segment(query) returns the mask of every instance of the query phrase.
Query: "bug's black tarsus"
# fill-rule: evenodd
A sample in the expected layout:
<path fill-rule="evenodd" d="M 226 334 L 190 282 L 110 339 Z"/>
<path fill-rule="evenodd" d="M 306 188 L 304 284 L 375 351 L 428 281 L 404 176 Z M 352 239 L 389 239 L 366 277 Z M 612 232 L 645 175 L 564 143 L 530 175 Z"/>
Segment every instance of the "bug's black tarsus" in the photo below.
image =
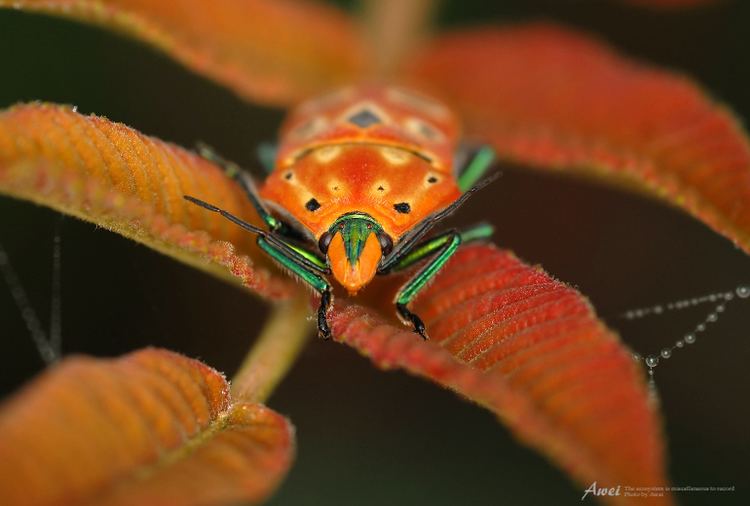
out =
<path fill-rule="evenodd" d="M 414 328 L 414 332 L 418 334 L 425 340 L 430 340 L 426 332 L 425 324 L 419 316 L 409 310 L 406 305 L 397 303 L 396 306 L 397 311 L 403 319 L 408 321 L 412 324 Z"/>
<path fill-rule="evenodd" d="M 327 319 L 327 313 L 331 303 L 331 293 L 329 289 L 321 293 L 320 303 L 317 314 L 317 320 L 318 336 L 324 340 L 329 340 L 332 336 L 330 328 Z"/>

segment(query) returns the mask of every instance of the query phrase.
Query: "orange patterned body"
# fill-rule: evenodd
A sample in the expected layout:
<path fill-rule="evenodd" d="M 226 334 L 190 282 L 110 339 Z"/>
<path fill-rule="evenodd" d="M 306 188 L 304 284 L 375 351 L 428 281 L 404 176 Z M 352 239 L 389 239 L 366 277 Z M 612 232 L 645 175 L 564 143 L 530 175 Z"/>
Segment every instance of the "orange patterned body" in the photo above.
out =
<path fill-rule="evenodd" d="M 298 222 L 317 240 L 333 223 L 342 214 L 356 211 L 368 214 L 378 221 L 395 242 L 407 231 L 430 214 L 447 206 L 461 196 L 453 172 L 453 159 L 458 133 L 457 121 L 446 107 L 426 97 L 395 87 L 373 85 L 346 88 L 303 104 L 292 112 L 283 126 L 275 170 L 269 175 L 260 191 L 261 197 L 276 210 Z M 313 198 L 320 206 L 312 211 L 305 206 Z M 409 212 L 399 212 L 394 206 L 407 203 Z"/>

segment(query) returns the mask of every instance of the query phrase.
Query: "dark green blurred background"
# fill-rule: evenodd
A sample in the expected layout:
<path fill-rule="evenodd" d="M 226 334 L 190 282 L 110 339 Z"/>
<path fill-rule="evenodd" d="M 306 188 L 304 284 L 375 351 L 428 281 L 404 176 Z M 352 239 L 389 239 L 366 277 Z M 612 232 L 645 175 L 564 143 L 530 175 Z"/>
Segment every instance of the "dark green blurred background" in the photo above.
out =
<path fill-rule="evenodd" d="M 398 372 L 381 373 L 351 350 L 340 345 L 314 341 L 269 404 L 293 420 L 298 430 L 298 461 L 272 505 L 340 504 L 527 505 L 579 503 L 582 491 L 536 453 L 518 446 L 490 414 L 432 385 Z M 497 242 L 581 289 L 634 349 L 647 354 L 673 342 L 702 318 L 706 309 L 625 325 L 613 316 L 626 309 L 731 288 L 750 281 L 750 260 L 728 242 L 687 216 L 656 203 L 587 183 L 508 168 L 500 183 L 473 199 L 453 221 L 460 223 L 485 218 L 497 225 Z M 254 164 L 254 144 L 274 138 L 283 111 L 253 107 L 141 45 L 95 29 L 53 19 L 0 10 L 0 108 L 20 101 L 43 100 L 76 104 L 80 112 L 100 114 L 187 147 L 201 139 L 246 166 Z M 126 240 L 69 218 L 62 220 L 63 331 L 65 352 L 109 356 L 150 345 L 178 350 L 232 374 L 269 311 L 265 303 Z M 735 304 L 696 344 L 657 367 L 657 378 L 665 415 L 673 483 L 685 486 L 737 486 L 735 494 L 681 496 L 683 504 L 748 504 L 750 445 L 750 372 L 750 301 Z M 625 53 L 689 73 L 745 119 L 750 118 L 750 66 L 748 62 L 750 11 L 746 1 L 727 1 L 699 10 L 663 13 L 597 0 L 503 1 L 446 1 L 439 20 L 443 26 L 477 23 L 512 23 L 529 19 L 553 19 L 599 34 Z M 50 304 L 51 248 L 56 215 L 50 211 L 0 197 L 0 236 L 38 311 L 46 317 Z M 5 285 L 0 285 L 0 393 L 9 393 L 43 369 Z"/>

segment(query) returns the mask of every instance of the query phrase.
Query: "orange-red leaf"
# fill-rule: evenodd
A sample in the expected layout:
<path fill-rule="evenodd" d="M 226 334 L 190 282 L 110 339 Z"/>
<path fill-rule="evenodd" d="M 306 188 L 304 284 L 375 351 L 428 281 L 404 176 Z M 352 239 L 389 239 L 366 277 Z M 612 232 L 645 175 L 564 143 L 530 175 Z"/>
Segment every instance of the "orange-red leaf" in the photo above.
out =
<path fill-rule="evenodd" d="M 256 268 L 248 256 L 257 252 L 252 236 L 220 217 L 185 201 L 182 194 L 189 194 L 216 204 L 251 221 L 257 218 L 245 195 L 220 169 L 198 156 L 178 147 L 141 134 L 132 129 L 96 116 L 83 116 L 64 106 L 44 104 L 19 105 L 0 114 L 0 192 L 40 204 L 97 224 L 203 270 L 241 283 L 257 292 L 270 297 L 283 297 L 291 287 L 286 278 L 274 278 L 264 268 Z"/>
<path fill-rule="evenodd" d="M 488 245 L 476 245 L 462 248 L 412 307 L 425 321 L 432 340 L 423 343 L 412 331 L 388 321 L 374 311 L 347 301 L 338 301 L 331 322 L 335 338 L 353 346 L 382 367 L 399 367 L 448 387 L 493 411 L 524 442 L 540 450 L 587 488 L 595 480 L 600 487 L 665 486 L 664 451 L 659 419 L 648 397 L 642 371 L 619 340 L 596 317 L 587 301 L 575 290 L 549 277 L 542 270 L 525 265 L 514 256 Z M 624 504 L 638 502 L 623 495 L 611 500 Z M 665 504 L 672 502 L 668 496 L 654 502 Z"/>
<path fill-rule="evenodd" d="M 444 36 L 428 48 L 412 69 L 412 77 L 455 106 L 467 122 L 469 135 L 490 140 L 503 157 L 540 168 L 591 175 L 659 196 L 687 211 L 750 252 L 750 149 L 746 135 L 729 112 L 712 101 L 688 79 L 620 57 L 601 43 L 564 29 L 543 25 L 534 25 L 502 30 L 489 28 Z"/>
<path fill-rule="evenodd" d="M 221 83 L 249 100 L 274 104 L 286 104 L 352 80 L 364 64 L 363 51 L 353 23 L 342 13 L 330 7 L 303 0 L 172 0 L 168 2 L 145 0 L 0 0 L 0 6 L 57 15 L 113 29 L 154 46 L 196 71 Z"/>
<path fill-rule="evenodd" d="M 292 428 L 284 418 L 260 404 L 232 403 L 224 377 L 202 363 L 171 352 L 149 349 L 114 360 L 73 357 L 52 368 L 3 405 L 0 414 L 0 494 L 3 504 L 38 506 L 68 504 L 183 506 L 259 502 L 271 493 L 289 468 L 294 452 Z"/>

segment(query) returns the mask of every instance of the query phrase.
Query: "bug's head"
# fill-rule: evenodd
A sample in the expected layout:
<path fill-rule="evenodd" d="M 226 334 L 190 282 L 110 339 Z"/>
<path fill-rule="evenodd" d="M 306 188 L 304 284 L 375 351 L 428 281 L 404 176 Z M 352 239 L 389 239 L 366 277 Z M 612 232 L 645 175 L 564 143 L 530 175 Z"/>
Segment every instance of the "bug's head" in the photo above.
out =
<path fill-rule="evenodd" d="M 342 215 L 333 224 L 319 239 L 319 248 L 328 257 L 333 275 L 338 282 L 347 289 L 350 294 L 355 294 L 372 280 L 376 273 L 381 258 L 389 253 L 393 245 L 392 239 L 383 230 L 376 220 L 367 214 L 354 212 Z"/>

